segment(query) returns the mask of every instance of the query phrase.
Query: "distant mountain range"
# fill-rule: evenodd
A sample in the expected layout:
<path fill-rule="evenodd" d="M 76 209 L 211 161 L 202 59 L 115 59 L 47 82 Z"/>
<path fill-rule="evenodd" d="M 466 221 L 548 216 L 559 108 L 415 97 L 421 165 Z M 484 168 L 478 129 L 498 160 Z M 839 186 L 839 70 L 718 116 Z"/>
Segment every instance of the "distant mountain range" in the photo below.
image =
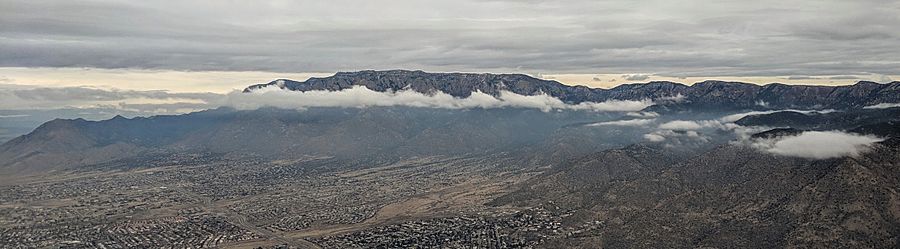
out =
<path fill-rule="evenodd" d="M 266 84 L 253 85 L 243 90 L 248 92 L 265 87 L 274 87 L 295 91 L 313 91 L 318 90 L 337 91 L 357 86 L 363 86 L 375 91 L 395 91 L 407 89 L 427 94 L 442 92 L 457 97 L 464 98 L 477 91 L 495 96 L 499 95 L 502 90 L 522 95 L 547 94 L 568 103 L 599 102 L 610 100 L 671 99 L 676 98 L 681 106 L 727 109 L 762 108 L 784 109 L 789 108 L 822 109 L 834 109 L 857 108 L 883 103 L 900 103 L 900 82 L 896 81 L 885 84 L 863 81 L 847 86 L 812 86 L 775 83 L 760 86 L 756 84 L 710 80 L 697 83 L 689 86 L 679 83 L 662 81 L 621 85 L 611 89 L 590 88 L 583 86 L 569 86 L 555 81 L 539 79 L 521 74 L 432 73 L 420 71 L 391 70 L 378 71 L 340 72 L 330 77 L 312 78 L 302 82 L 285 79 L 276 80 Z"/>
<path fill-rule="evenodd" d="M 268 108 L 257 110 L 238 110 L 223 108 L 182 115 L 132 118 L 116 117 L 106 121 L 56 120 L 45 123 L 30 133 L 0 145 L 0 171 L 25 172 L 68 168 L 149 154 L 193 151 L 215 153 L 239 153 L 266 156 L 332 156 L 370 160 L 376 157 L 387 161 L 397 157 L 503 152 L 525 153 L 527 159 L 561 161 L 596 151 L 642 142 L 645 130 L 630 126 L 595 128 L 583 126 L 593 122 L 634 118 L 623 113 L 591 112 L 546 112 L 513 108 L 460 110 L 425 108 L 315 108 L 303 111 Z M 857 110 L 826 115 L 810 115 L 799 113 L 779 113 L 748 117 L 737 122 L 742 125 L 765 126 L 792 126 L 803 129 L 846 129 L 883 122 L 895 115 L 897 108 L 882 110 L 861 109 L 874 104 L 900 102 L 900 82 L 885 84 L 862 82 L 849 86 L 793 86 L 781 84 L 758 85 L 734 82 L 706 81 L 689 86 L 670 82 L 657 82 L 623 85 L 610 89 L 597 89 L 580 86 L 572 86 L 519 74 L 429 73 L 418 71 L 393 70 L 338 73 L 330 77 L 310 79 L 304 82 L 283 80 L 247 87 L 245 93 L 269 86 L 293 91 L 339 90 L 362 86 L 375 91 L 410 90 L 427 94 L 443 92 L 463 99 L 476 91 L 497 96 L 503 91 L 524 95 L 546 94 L 570 103 L 657 99 L 656 105 L 648 108 L 669 119 L 685 118 L 684 110 L 710 116 L 738 110 L 821 109 Z M 710 137 L 728 139 L 727 134 L 705 134 Z"/>

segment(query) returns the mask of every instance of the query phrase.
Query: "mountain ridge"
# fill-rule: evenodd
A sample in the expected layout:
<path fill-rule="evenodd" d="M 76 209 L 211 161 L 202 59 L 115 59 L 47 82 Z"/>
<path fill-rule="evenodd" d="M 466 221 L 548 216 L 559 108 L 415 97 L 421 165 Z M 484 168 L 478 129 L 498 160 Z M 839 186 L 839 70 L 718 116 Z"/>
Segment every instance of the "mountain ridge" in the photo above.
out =
<path fill-rule="evenodd" d="M 708 80 L 688 85 L 682 83 L 666 81 L 656 81 L 624 84 L 608 89 L 566 85 L 556 81 L 541 79 L 522 74 L 462 73 L 433 73 L 416 70 L 391 70 L 383 71 L 368 70 L 353 72 L 339 72 L 332 76 L 298 81 L 286 79 L 279 79 L 268 83 L 251 85 L 243 90 L 245 94 L 268 86 L 293 91 L 338 91 L 357 86 L 364 86 L 371 90 L 380 92 L 404 90 L 411 90 L 425 94 L 445 93 L 460 98 L 466 98 L 476 91 L 499 97 L 501 90 L 523 95 L 546 94 L 572 104 L 584 102 L 601 102 L 612 100 L 671 99 L 678 100 L 667 104 L 723 108 L 728 109 L 755 108 L 807 108 L 811 109 L 834 108 L 860 108 L 881 103 L 900 103 L 900 80 L 884 84 L 868 81 L 860 81 L 853 85 L 837 86 L 811 85 L 790 85 L 782 83 L 773 83 L 762 85 L 731 81 Z"/>

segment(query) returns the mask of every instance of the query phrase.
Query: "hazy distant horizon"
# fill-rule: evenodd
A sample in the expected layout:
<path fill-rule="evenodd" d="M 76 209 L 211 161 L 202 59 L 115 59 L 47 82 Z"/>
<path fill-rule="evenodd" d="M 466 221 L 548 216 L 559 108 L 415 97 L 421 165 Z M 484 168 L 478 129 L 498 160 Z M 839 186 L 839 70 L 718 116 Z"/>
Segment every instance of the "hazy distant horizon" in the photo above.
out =
<path fill-rule="evenodd" d="M 276 79 L 287 79 L 303 81 L 313 77 L 327 77 L 339 72 L 350 72 L 370 70 L 419 70 L 434 73 L 480 73 L 503 74 L 523 74 L 546 80 L 553 80 L 568 85 L 581 85 L 593 88 L 612 88 L 622 84 L 645 83 L 655 81 L 667 81 L 681 83 L 687 85 L 709 80 L 732 81 L 750 83 L 761 85 L 776 83 L 795 85 L 821 85 L 826 86 L 851 85 L 861 81 L 869 81 L 881 83 L 888 83 L 900 79 L 899 75 L 882 75 L 872 74 L 868 75 L 770 76 L 715 76 L 675 77 L 641 73 L 552 73 L 509 71 L 475 71 L 453 70 L 445 71 L 425 70 L 414 68 L 340 70 L 331 72 L 292 72 L 240 71 L 193 71 L 129 69 L 71 68 L 52 68 L 0 67 L 0 84 L 42 87 L 67 87 L 80 86 L 104 89 L 137 90 L 159 90 L 178 93 L 199 92 L 227 93 L 253 84 L 266 83 Z"/>

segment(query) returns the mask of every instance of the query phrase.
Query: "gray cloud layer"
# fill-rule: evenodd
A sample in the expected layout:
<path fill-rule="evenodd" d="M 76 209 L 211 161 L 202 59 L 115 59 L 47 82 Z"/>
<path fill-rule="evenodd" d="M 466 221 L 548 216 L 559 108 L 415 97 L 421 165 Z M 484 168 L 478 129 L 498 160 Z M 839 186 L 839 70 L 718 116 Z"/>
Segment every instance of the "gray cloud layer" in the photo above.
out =
<path fill-rule="evenodd" d="M 598 103 L 592 102 L 585 102 L 577 104 L 567 104 L 557 98 L 547 95 L 526 96 L 504 91 L 497 97 L 477 92 L 466 98 L 458 98 L 442 92 L 428 95 L 410 90 L 404 90 L 393 92 L 380 92 L 371 90 L 362 85 L 340 91 L 309 91 L 305 92 L 284 90 L 277 87 L 265 87 L 246 94 L 238 90 L 227 94 L 203 93 L 174 93 L 163 91 L 108 90 L 85 87 L 35 87 L 18 85 L 0 84 L 0 110 L 26 110 L 81 109 L 100 108 L 142 114 L 175 114 L 226 106 L 238 109 L 256 109 L 262 107 L 274 107 L 294 109 L 304 109 L 310 107 L 344 107 L 361 108 L 375 106 L 400 106 L 457 109 L 474 108 L 532 108 L 544 111 L 557 110 L 576 110 L 626 112 L 635 112 L 652 105 L 653 101 L 649 99 L 637 101 L 625 100 L 612 100 Z"/>
<path fill-rule="evenodd" d="M 224 96 L 220 94 L 210 93 L 173 93 L 165 91 L 144 91 L 109 89 L 102 89 L 87 87 L 38 87 L 18 85 L 0 84 L 0 110 L 39 110 L 62 109 L 88 109 L 97 108 L 126 111 L 143 115 L 166 114 L 175 114 L 217 107 Z"/>
<path fill-rule="evenodd" d="M 654 122 L 655 122 L 655 119 L 630 119 L 626 120 L 622 120 L 610 121 L 600 122 L 588 124 L 585 126 L 645 126 Z"/>
<path fill-rule="evenodd" d="M 879 138 L 837 131 L 808 131 L 796 136 L 789 136 L 775 139 L 761 140 L 754 142 L 753 146 L 763 151 L 779 155 L 818 159 L 833 158 L 847 156 L 855 156 L 869 149 L 872 144 L 884 140 Z"/>
<path fill-rule="evenodd" d="M 305 92 L 284 90 L 277 87 L 267 87 L 258 89 L 249 93 L 235 92 L 228 94 L 224 104 L 239 109 L 257 109 L 264 106 L 294 109 L 304 109 L 310 107 L 360 107 L 383 106 L 402 106 L 455 109 L 478 108 L 506 108 L 506 107 L 539 109 L 543 111 L 558 110 L 620 111 L 627 112 L 639 111 L 654 104 L 650 99 L 640 101 L 622 100 L 611 100 L 599 103 L 591 102 L 584 102 L 577 104 L 567 104 L 557 98 L 544 94 L 529 96 L 503 91 L 496 97 L 480 92 L 474 92 L 467 98 L 458 98 L 442 92 L 438 92 L 432 95 L 428 95 L 411 90 L 404 90 L 393 92 L 380 92 L 371 90 L 362 85 L 339 91 L 309 91 Z"/>
<path fill-rule="evenodd" d="M 715 1 L 587 1 L 514 1 L 492 0 L 430 1 L 397 0 L 385 1 L 126 1 L 0 1 L 0 66 L 134 68 L 189 70 L 253 70 L 286 72 L 400 68 L 413 68 L 440 71 L 492 71 L 610 73 L 646 72 L 664 76 L 734 76 L 900 74 L 900 49 L 900 2 L 888 0 Z"/>
<path fill-rule="evenodd" d="M 864 107 L 864 109 L 880 109 L 895 108 L 900 107 L 900 103 L 882 103 L 874 105 Z"/>

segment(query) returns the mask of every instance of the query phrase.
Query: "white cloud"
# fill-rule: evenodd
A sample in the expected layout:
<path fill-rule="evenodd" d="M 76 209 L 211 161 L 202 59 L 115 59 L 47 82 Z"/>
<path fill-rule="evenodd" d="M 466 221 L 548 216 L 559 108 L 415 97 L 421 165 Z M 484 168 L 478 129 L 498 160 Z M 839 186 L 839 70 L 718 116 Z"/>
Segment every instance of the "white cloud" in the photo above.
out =
<path fill-rule="evenodd" d="M 691 137 L 700 137 L 700 134 L 698 132 L 694 131 L 689 131 L 685 132 L 685 135 Z"/>
<path fill-rule="evenodd" d="M 587 110 L 598 111 L 635 111 L 642 110 L 654 104 L 651 100 L 647 99 L 637 101 L 631 100 L 610 100 L 598 103 L 594 102 L 583 102 L 576 105 L 567 105 L 555 98 L 545 95 L 537 95 L 541 98 L 551 98 L 555 108 L 562 109 Z M 506 93 L 513 95 L 523 96 L 509 92 Z M 501 94 L 501 98 L 505 100 L 505 95 Z M 524 96 L 526 97 L 535 97 L 533 96 Z"/>
<path fill-rule="evenodd" d="M 698 123 L 694 121 L 677 120 L 675 121 L 671 121 L 660 125 L 659 127 L 660 129 L 675 130 L 693 130 L 702 128 L 702 126 Z"/>
<path fill-rule="evenodd" d="M 657 113 L 655 112 L 629 112 L 625 114 L 627 116 L 639 118 L 655 118 L 661 116 Z"/>
<path fill-rule="evenodd" d="M 748 116 L 755 115 L 759 115 L 768 114 L 785 111 L 789 111 L 807 114 L 813 113 L 824 114 L 835 112 L 836 110 L 831 109 L 821 110 L 802 110 L 786 109 L 784 110 L 779 110 L 757 111 L 753 111 L 728 115 L 721 118 L 720 117 L 720 121 L 725 122 L 734 122 Z"/>
<path fill-rule="evenodd" d="M 752 135 L 769 130 L 773 129 L 773 127 L 761 126 L 742 126 L 731 123 L 726 124 L 733 128 L 731 129 L 735 134 L 739 140 L 733 141 L 735 144 L 739 144 L 745 141 L 750 139 Z"/>
<path fill-rule="evenodd" d="M 816 159 L 822 159 L 849 156 L 854 156 L 866 151 L 872 144 L 884 140 L 880 138 L 836 131 L 806 131 L 797 136 L 791 136 L 772 139 L 759 140 L 752 143 L 752 146 L 762 151 L 779 155 Z"/>
<path fill-rule="evenodd" d="M 866 106 L 862 109 L 885 109 L 889 108 L 900 107 L 900 103 L 882 103 L 878 104 L 869 106 Z"/>
<path fill-rule="evenodd" d="M 649 124 L 655 122 L 655 119 L 632 119 L 628 120 L 621 120 L 602 122 L 594 123 L 586 125 L 587 126 L 644 126 Z"/>
<path fill-rule="evenodd" d="M 633 101 L 629 100 L 612 100 L 598 103 L 594 102 L 585 102 L 577 104 L 567 104 L 557 98 L 544 94 L 529 96 L 502 91 L 498 97 L 479 92 L 474 92 L 467 98 L 458 98 L 442 92 L 428 95 L 411 90 L 380 92 L 371 90 L 363 86 L 355 86 L 341 91 L 296 91 L 284 90 L 277 87 L 267 87 L 258 89 L 248 93 L 234 92 L 227 95 L 225 105 L 240 109 L 256 109 L 265 106 L 294 109 L 304 109 L 310 107 L 359 107 L 382 106 L 400 106 L 457 109 L 472 108 L 503 108 L 508 107 L 531 108 L 549 111 L 554 109 L 565 110 L 615 111 L 639 111 L 653 104 L 650 100 Z"/>
<path fill-rule="evenodd" d="M 650 78 L 650 75 L 644 74 L 626 74 L 621 76 L 623 79 L 631 81 L 642 81 L 646 80 Z"/>
<path fill-rule="evenodd" d="M 698 130 L 710 129 L 726 131 L 733 131 L 739 137 L 748 137 L 750 135 L 742 136 L 742 132 L 745 132 L 751 129 L 732 123 L 725 123 L 718 120 L 673 120 L 659 125 L 657 130 L 643 136 L 646 139 L 657 142 L 663 138 L 673 141 L 668 146 L 680 146 L 689 145 L 694 146 L 700 143 L 707 143 L 711 141 L 711 137 L 702 134 Z"/>
<path fill-rule="evenodd" d="M 716 120 L 698 120 L 694 121 L 688 120 L 675 120 L 660 125 L 659 128 L 669 130 L 696 130 L 706 128 L 711 128 L 728 129 L 727 125 L 720 122 Z"/>
<path fill-rule="evenodd" d="M 658 130 L 650 133 L 644 134 L 644 139 L 653 142 L 659 142 L 668 140 L 670 141 L 666 146 L 675 146 L 696 145 L 710 142 L 710 137 L 703 135 L 696 131 L 684 131 L 662 130 Z"/>
<path fill-rule="evenodd" d="M 680 93 L 676 94 L 678 95 L 672 96 L 659 98 L 658 100 L 665 101 L 673 102 L 678 103 L 684 102 L 686 100 L 686 96 Z"/>
<path fill-rule="evenodd" d="M 665 137 L 661 135 L 653 133 L 649 133 L 651 134 L 645 134 L 644 137 L 647 140 L 653 142 L 661 142 L 665 140 Z"/>

